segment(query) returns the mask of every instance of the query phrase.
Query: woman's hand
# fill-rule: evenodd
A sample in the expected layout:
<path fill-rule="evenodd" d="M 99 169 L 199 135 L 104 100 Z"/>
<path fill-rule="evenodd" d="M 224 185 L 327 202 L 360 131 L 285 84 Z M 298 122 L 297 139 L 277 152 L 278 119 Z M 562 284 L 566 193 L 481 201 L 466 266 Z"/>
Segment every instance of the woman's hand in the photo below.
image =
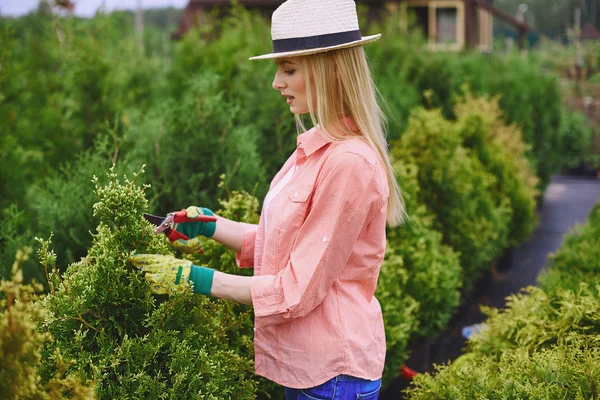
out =
<path fill-rule="evenodd" d="M 172 242 L 172 246 L 176 249 L 180 250 L 187 254 L 194 254 L 202 252 L 202 243 L 198 237 L 199 236 L 204 236 L 208 238 L 212 238 L 216 229 L 216 222 L 208 222 L 197 220 L 199 221 L 187 222 L 182 222 L 175 225 L 174 229 L 191 239 L 185 240 L 179 239 Z M 193 206 L 189 206 L 185 211 L 188 219 L 198 219 L 202 216 L 214 216 L 214 213 L 210 209 Z"/>
<path fill-rule="evenodd" d="M 214 269 L 207 268 L 193 265 L 191 261 L 178 259 L 171 256 L 152 254 L 138 254 L 129 258 L 130 262 L 145 273 L 145 277 L 149 283 L 153 292 L 157 294 L 167 294 L 170 286 L 177 285 L 182 281 L 188 281 L 193 284 L 193 288 L 194 292 L 199 294 L 210 295 L 213 281 Z"/>

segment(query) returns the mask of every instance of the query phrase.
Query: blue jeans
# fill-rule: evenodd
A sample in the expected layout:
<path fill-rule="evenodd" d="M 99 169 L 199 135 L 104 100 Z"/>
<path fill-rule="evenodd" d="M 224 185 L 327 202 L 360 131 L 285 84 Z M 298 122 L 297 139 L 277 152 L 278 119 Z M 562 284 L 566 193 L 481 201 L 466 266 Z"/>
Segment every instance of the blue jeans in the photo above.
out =
<path fill-rule="evenodd" d="M 381 387 L 381 379 L 375 381 L 371 381 L 346 375 L 340 375 L 316 387 L 305 389 L 295 389 L 285 388 L 286 400 L 358 400 L 356 399 L 367 400 L 378 399 L 379 392 Z"/>

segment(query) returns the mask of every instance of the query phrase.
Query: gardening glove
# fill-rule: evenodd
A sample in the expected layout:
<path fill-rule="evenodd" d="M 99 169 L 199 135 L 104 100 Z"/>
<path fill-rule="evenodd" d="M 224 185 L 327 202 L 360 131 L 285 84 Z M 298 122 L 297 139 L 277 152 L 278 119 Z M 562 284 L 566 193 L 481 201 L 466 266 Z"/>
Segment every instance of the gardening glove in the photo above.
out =
<path fill-rule="evenodd" d="M 171 256 L 152 254 L 137 254 L 129 258 L 129 261 L 139 269 L 145 273 L 145 277 L 150 284 L 152 292 L 158 294 L 167 294 L 169 286 L 173 285 L 177 285 L 182 281 L 187 281 L 193 284 L 193 291 L 199 294 L 210 295 L 213 279 L 214 269 L 193 265 L 191 261 L 178 259 Z"/>
<path fill-rule="evenodd" d="M 191 239 L 187 240 L 179 239 L 172 242 L 173 247 L 188 254 L 202 253 L 202 243 L 198 237 L 200 235 L 209 238 L 213 236 L 216 229 L 216 222 L 208 222 L 198 221 L 196 222 L 183 222 L 175 224 L 174 229 Z M 202 215 L 206 215 L 213 216 L 214 214 L 210 209 L 191 206 L 185 210 L 188 218 L 192 219 L 197 218 Z"/>

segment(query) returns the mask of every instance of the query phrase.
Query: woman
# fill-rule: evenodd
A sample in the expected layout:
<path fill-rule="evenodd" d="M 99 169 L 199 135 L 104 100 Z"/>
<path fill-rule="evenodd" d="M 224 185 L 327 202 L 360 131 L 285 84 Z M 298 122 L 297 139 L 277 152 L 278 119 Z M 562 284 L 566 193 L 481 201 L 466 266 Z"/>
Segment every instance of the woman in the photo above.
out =
<path fill-rule="evenodd" d="M 273 53 L 251 59 L 274 59 L 277 65 L 273 86 L 286 100 L 301 132 L 297 138 L 297 148 L 271 182 L 258 225 L 249 225 L 217 217 L 217 222 L 194 222 L 178 224 L 176 230 L 192 238 L 201 235 L 212 238 L 237 252 L 237 262 L 240 267 L 254 267 L 254 277 L 236 276 L 193 265 L 187 261 L 156 255 L 132 256 L 132 262 L 145 271 L 158 293 L 185 276 L 193 283 L 195 292 L 252 305 L 255 313 L 255 335 L 256 373 L 285 386 L 287 399 L 375 399 L 379 393 L 386 349 L 382 313 L 374 294 L 386 247 L 385 226 L 398 226 L 404 218 L 404 206 L 387 153 L 383 116 L 376 100 L 376 93 L 362 45 L 378 40 L 380 35 L 361 37 L 359 29 L 355 3 L 351 0 L 288 0 L 275 11 L 272 18 Z M 186 214 L 191 218 L 214 214 L 206 208 L 189 207 Z M 306 132 L 301 118 L 309 114 L 314 127 Z M 194 246 L 191 240 L 174 243 L 185 250 Z"/>

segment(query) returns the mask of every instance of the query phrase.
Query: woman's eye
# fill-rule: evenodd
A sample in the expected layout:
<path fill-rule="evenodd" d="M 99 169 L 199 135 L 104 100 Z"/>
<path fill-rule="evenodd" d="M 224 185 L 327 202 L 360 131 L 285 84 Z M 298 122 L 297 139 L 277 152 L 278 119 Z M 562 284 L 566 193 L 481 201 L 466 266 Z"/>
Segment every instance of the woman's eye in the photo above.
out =
<path fill-rule="evenodd" d="M 288 75 L 293 75 L 295 72 L 295 70 L 287 70 L 283 72 Z"/>

